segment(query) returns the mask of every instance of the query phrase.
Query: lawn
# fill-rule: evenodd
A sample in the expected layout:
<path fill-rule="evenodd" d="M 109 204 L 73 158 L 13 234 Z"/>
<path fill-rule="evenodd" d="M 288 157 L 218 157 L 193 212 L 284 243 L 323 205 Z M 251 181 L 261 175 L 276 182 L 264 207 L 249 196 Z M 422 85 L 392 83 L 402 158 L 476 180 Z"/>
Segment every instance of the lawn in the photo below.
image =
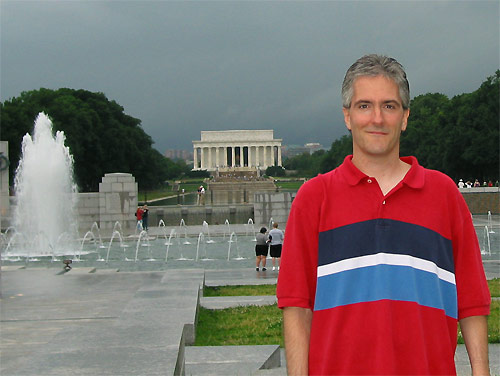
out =
<path fill-rule="evenodd" d="M 246 306 L 217 310 L 211 310 L 200 307 L 195 344 L 197 346 L 217 346 L 240 345 L 260 345 L 279 344 L 283 348 L 282 325 L 282 314 L 280 309 L 275 304 L 264 306 Z"/>
<path fill-rule="evenodd" d="M 280 344 L 283 348 L 282 325 L 282 316 L 281 311 L 276 304 L 267 306 L 250 306 L 224 309 L 220 310 L 212 310 L 201 308 L 196 333 L 196 340 L 195 345 L 200 346 L 247 345 Z M 204 296 L 241 296 L 274 295 L 276 290 L 276 285 L 262 285 L 240 286 L 204 287 Z M 500 300 L 493 300 L 491 306 L 491 313 L 488 319 L 488 335 L 489 343 L 500 343 Z M 500 278 L 487 281 L 489 286 L 492 297 L 500 297 Z M 463 339 L 459 328 L 458 335 L 458 343 L 463 343 Z"/>
<path fill-rule="evenodd" d="M 148 201 L 161 198 L 164 198 L 177 195 L 184 188 L 185 193 L 196 192 L 200 185 L 207 185 L 203 183 L 203 179 L 183 179 L 179 185 L 179 192 L 177 190 L 173 191 L 173 186 L 175 185 L 175 181 L 169 181 L 169 186 L 164 188 L 155 190 L 147 191 L 140 190 L 138 193 L 138 201 L 143 202 L 147 199 Z"/>

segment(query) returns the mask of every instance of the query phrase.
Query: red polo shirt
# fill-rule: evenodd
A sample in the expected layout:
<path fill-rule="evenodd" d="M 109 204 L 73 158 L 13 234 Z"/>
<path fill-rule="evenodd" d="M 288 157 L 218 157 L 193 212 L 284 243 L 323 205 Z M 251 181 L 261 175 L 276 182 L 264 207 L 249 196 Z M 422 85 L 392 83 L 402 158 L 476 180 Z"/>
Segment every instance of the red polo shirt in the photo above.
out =
<path fill-rule="evenodd" d="M 457 320 L 468 316 L 489 314 L 490 297 L 483 269 L 479 246 L 469 210 L 453 181 L 442 173 L 422 168 L 414 157 L 401 158 L 412 166 L 401 182 L 384 197 L 375 178 L 365 175 L 352 164 L 352 156 L 348 156 L 342 165 L 330 172 L 310 180 L 302 186 L 293 202 L 287 225 L 277 289 L 279 307 L 295 306 L 313 309 L 309 357 L 309 374 L 455 374 L 454 355 L 457 338 Z"/>

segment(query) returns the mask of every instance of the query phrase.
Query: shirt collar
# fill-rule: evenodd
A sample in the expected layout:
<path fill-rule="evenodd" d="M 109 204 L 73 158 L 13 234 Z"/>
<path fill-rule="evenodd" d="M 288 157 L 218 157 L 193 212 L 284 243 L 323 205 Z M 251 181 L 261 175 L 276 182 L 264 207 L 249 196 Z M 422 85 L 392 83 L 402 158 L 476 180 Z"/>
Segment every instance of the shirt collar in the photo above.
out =
<path fill-rule="evenodd" d="M 401 160 L 411 165 L 410 169 L 403 179 L 403 184 L 415 189 L 419 189 L 423 187 L 425 182 L 425 177 L 424 168 L 420 166 L 417 159 L 412 156 L 407 157 L 400 157 Z M 352 155 L 348 155 L 344 160 L 343 164 L 339 167 L 342 174 L 348 183 L 353 186 L 359 184 L 362 180 L 367 178 L 368 176 L 359 170 L 352 162 Z"/>

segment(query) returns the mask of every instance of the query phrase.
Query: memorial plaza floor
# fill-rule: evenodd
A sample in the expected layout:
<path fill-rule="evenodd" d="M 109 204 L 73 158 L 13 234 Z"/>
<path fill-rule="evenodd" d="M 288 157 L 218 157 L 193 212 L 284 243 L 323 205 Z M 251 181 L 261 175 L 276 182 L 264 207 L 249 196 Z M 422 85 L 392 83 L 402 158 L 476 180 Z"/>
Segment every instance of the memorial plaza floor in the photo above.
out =
<path fill-rule="evenodd" d="M 27 268 L 3 265 L 1 270 L 0 375 L 6 375 L 201 375 L 286 375 L 284 352 L 278 345 L 262 346 L 195 347 L 187 345 L 194 341 L 195 319 L 199 305 L 214 309 L 250 304 L 274 304 L 276 297 L 228 297 L 202 298 L 201 288 L 204 284 L 211 286 L 235 284 L 275 284 L 278 271 L 256 272 L 254 268 L 217 270 L 193 269 L 168 269 L 160 271 L 131 272 L 75 266 L 71 271 L 64 273 L 62 268 Z M 459 375 L 471 374 L 464 345 L 458 347 L 455 358 Z M 500 375 L 500 345 L 490 345 L 490 364 L 493 375 Z M 488 278 L 500 277 L 500 261 L 485 261 L 484 266 Z"/>

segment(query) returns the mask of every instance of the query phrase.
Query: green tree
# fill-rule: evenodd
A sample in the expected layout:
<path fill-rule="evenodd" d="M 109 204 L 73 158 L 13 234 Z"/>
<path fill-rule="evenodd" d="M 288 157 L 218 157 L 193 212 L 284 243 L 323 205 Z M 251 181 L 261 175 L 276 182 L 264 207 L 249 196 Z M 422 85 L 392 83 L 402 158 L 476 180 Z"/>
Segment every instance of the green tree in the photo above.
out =
<path fill-rule="evenodd" d="M 266 169 L 265 174 L 269 176 L 280 177 L 285 176 L 285 170 L 283 167 L 279 166 L 270 166 Z"/>
<path fill-rule="evenodd" d="M 289 170 L 296 170 L 298 175 L 301 176 L 312 177 L 317 175 L 320 171 L 320 166 L 325 154 L 325 150 L 318 150 L 311 154 L 307 152 L 301 154 L 285 160 L 282 166 Z"/>
<path fill-rule="evenodd" d="M 476 91 L 456 96 L 450 99 L 439 93 L 421 95 L 414 98 L 411 103 L 410 116 L 407 131 L 402 135 L 401 144 L 401 155 L 415 155 L 423 166 L 441 171 L 447 174 L 455 180 L 462 178 L 466 179 L 497 180 L 499 172 L 499 106 L 500 70 L 493 76 L 488 78 Z"/>
<path fill-rule="evenodd" d="M 320 172 L 325 173 L 339 166 L 344 160 L 346 156 L 352 154 L 352 137 L 349 133 L 349 135 L 344 135 L 338 139 L 333 142 L 329 151 L 325 155 L 321 162 L 320 167 Z"/>
<path fill-rule="evenodd" d="M 103 174 L 113 172 L 124 172 L 133 174 L 142 189 L 151 189 L 160 186 L 172 175 L 173 171 L 181 171 L 178 166 L 164 157 L 152 147 L 153 141 L 142 129 L 140 120 L 125 114 L 123 107 L 114 101 L 109 101 L 103 93 L 95 93 L 84 90 L 63 89 L 53 90 L 43 89 L 20 93 L 19 97 L 13 98 L 0 104 L 2 140 L 9 141 L 9 148 L 11 181 L 20 159 L 22 138 L 27 133 L 31 133 L 38 113 L 44 112 L 52 119 L 54 131 L 59 130 L 65 132 L 66 142 L 74 158 L 74 167 L 75 179 L 81 191 L 96 191 Z"/>

